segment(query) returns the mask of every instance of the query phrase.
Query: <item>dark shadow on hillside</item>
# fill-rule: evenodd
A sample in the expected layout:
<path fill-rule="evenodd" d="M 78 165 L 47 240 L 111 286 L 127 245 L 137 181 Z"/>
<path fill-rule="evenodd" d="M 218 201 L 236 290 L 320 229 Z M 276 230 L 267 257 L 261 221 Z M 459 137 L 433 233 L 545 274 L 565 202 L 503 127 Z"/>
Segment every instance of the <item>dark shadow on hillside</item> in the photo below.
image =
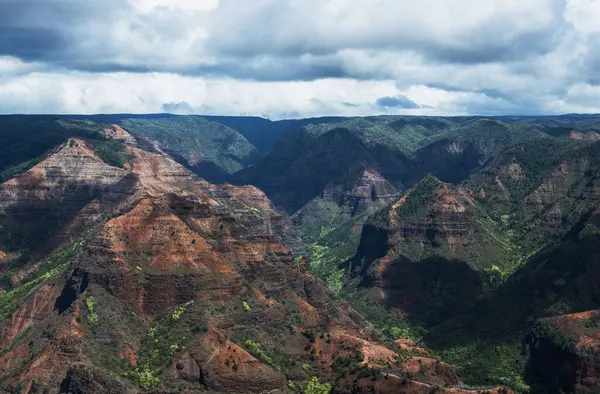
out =
<path fill-rule="evenodd" d="M 444 139 L 426 146 L 415 153 L 414 163 L 414 167 L 420 170 L 422 174 L 431 173 L 442 181 L 457 184 L 465 180 L 475 171 L 480 168 L 484 160 L 483 156 L 479 149 L 472 143 L 457 142 L 449 139 Z"/>
<path fill-rule="evenodd" d="M 214 163 L 207 161 L 203 161 L 199 162 L 194 165 L 190 165 L 186 159 L 182 155 L 170 150 L 166 152 L 177 162 L 198 176 L 211 183 L 216 184 L 223 184 L 230 177 L 229 173 Z"/>
<path fill-rule="evenodd" d="M 486 296 L 470 310 L 437 327 L 431 328 L 428 342 L 433 346 L 442 348 L 457 345 L 463 345 L 478 340 L 499 344 L 523 336 L 531 327 L 534 321 L 538 318 L 597 309 L 600 305 L 600 237 L 593 237 L 582 239 L 565 239 L 557 246 L 539 254 L 515 274 L 512 279 Z"/>
<path fill-rule="evenodd" d="M 463 261 L 436 256 L 428 257 L 418 261 L 412 261 L 405 256 L 388 263 L 379 260 L 387 254 L 388 250 L 387 232 L 379 227 L 366 224 L 363 228 L 360 244 L 356 255 L 352 260 L 342 264 L 342 268 L 353 270 L 353 275 L 359 278 L 359 287 L 365 289 L 376 287 L 383 289 L 386 295 L 385 308 L 398 308 L 408 313 L 408 317 L 413 323 L 428 327 L 439 324 L 460 313 L 466 313 L 483 294 L 483 284 L 481 274 Z"/>
<path fill-rule="evenodd" d="M 229 181 L 234 184 L 252 184 L 264 191 L 276 205 L 282 207 L 289 213 L 295 212 L 323 192 L 328 184 L 340 184 L 348 182 L 349 174 L 355 174 L 353 179 L 357 181 L 361 169 L 368 168 L 374 169 L 393 184 L 412 171 L 409 160 L 400 152 L 380 146 L 366 146 L 356 134 L 347 129 L 336 128 L 314 139 L 302 132 L 292 133 L 277 145 L 273 151 L 259 164 L 236 173 Z"/>
<path fill-rule="evenodd" d="M 411 320 L 419 324 L 432 325 L 438 324 L 452 317 L 469 309 L 482 293 L 482 282 L 480 274 L 463 261 L 448 259 L 436 256 L 415 262 L 405 258 L 399 259 L 388 265 L 382 276 L 382 284 L 387 294 L 386 302 L 388 307 L 400 307 L 409 314 Z"/>

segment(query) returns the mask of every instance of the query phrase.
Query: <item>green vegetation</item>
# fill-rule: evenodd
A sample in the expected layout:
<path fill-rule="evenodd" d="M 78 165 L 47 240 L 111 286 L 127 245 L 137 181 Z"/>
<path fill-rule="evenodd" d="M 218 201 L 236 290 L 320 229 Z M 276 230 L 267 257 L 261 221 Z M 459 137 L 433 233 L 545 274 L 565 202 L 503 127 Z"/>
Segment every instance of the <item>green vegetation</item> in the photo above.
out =
<path fill-rule="evenodd" d="M 126 164 L 131 167 L 133 166 L 133 156 L 125 152 L 125 146 L 122 141 L 115 139 L 109 139 L 96 143 L 95 152 L 104 162 L 112 166 L 123 168 L 125 168 Z"/>
<path fill-rule="evenodd" d="M 461 346 L 451 347 L 438 352 L 438 356 L 444 361 L 454 366 L 460 376 L 467 384 L 478 385 L 484 384 L 495 385 L 505 385 L 510 387 L 518 393 L 529 393 L 529 387 L 523 379 L 526 366 L 526 359 L 521 353 L 521 344 L 516 342 L 511 344 L 504 344 L 492 346 L 483 344 L 479 345 L 475 343 Z"/>
<path fill-rule="evenodd" d="M 435 189 L 442 184 L 435 176 L 427 175 L 416 185 L 408 191 L 405 202 L 396 211 L 399 216 L 404 217 L 417 215 L 423 212 L 427 207 L 429 201 L 433 198 Z"/>
<path fill-rule="evenodd" d="M 351 255 L 341 256 L 339 255 L 339 251 L 331 248 L 314 243 L 310 245 L 311 252 L 310 267 L 311 271 L 324 281 L 328 289 L 334 294 L 339 295 L 342 289 L 344 275 L 344 271 L 338 268 L 339 264 L 351 257 Z"/>
<path fill-rule="evenodd" d="M 0 183 L 26 171 L 40 161 L 48 153 L 72 137 L 87 138 L 99 138 L 103 126 L 92 122 L 71 120 L 63 116 L 30 116 L 13 115 L 0 117 L 0 145 L 3 149 L 0 153 Z"/>
<path fill-rule="evenodd" d="M 336 295 L 341 294 L 344 278 L 344 271 L 339 268 L 340 264 L 350 259 L 355 255 L 359 242 L 361 225 L 366 219 L 365 214 L 353 217 L 331 208 L 331 204 L 327 203 L 324 208 L 327 214 L 323 220 L 316 218 L 305 218 L 297 230 L 309 249 L 310 253 L 310 270 L 325 282 L 329 290 Z M 317 211 L 317 215 L 324 211 Z"/>
<path fill-rule="evenodd" d="M 281 369 L 274 361 L 272 357 L 265 352 L 260 344 L 249 339 L 244 341 L 244 344 L 249 353 L 250 353 L 260 361 L 263 363 L 268 365 L 279 372 Z"/>
<path fill-rule="evenodd" d="M 577 353 L 576 346 L 577 342 L 575 338 L 564 334 L 551 319 L 542 319 L 537 321 L 528 336 L 528 343 L 535 347 L 539 346 L 540 342 L 544 340 L 548 341 L 558 348 L 568 353 Z"/>
<path fill-rule="evenodd" d="M 99 319 L 98 314 L 94 311 L 95 300 L 93 296 L 87 296 L 85 299 L 85 303 L 87 307 L 88 311 L 87 320 L 90 325 L 94 325 L 98 324 Z"/>
<path fill-rule="evenodd" d="M 399 317 L 393 314 L 383 305 L 368 294 L 368 291 L 360 290 L 349 294 L 343 294 L 343 297 L 349 301 L 356 310 L 360 313 L 385 335 L 388 340 L 406 339 L 410 339 L 416 342 L 421 342 L 424 328 L 411 324 L 407 319 Z"/>
<path fill-rule="evenodd" d="M 151 370 L 146 367 L 142 368 L 136 368 L 133 370 L 125 372 L 124 376 L 129 378 L 133 380 L 138 384 L 140 388 L 144 390 L 149 390 L 158 387 L 160 384 L 160 379 L 155 376 L 155 372 Z"/>
<path fill-rule="evenodd" d="M 258 150 L 236 131 L 219 123 L 212 122 L 198 116 L 166 116 L 157 118 L 130 118 L 121 120 L 120 124 L 130 132 L 138 136 L 152 139 L 157 141 L 167 149 L 182 157 L 192 166 L 198 159 L 213 163 L 227 173 L 232 173 L 238 171 L 258 157 Z"/>
<path fill-rule="evenodd" d="M 26 276 L 19 287 L 8 291 L 0 291 L 0 321 L 10 316 L 16 309 L 18 305 L 14 301 L 20 298 L 25 298 L 33 294 L 41 284 L 56 277 L 70 264 L 72 260 L 80 251 L 85 242 L 82 239 L 65 246 L 38 264 L 37 267 Z"/>
<path fill-rule="evenodd" d="M 26 172 L 33 167 L 38 164 L 46 158 L 46 154 L 44 154 L 32 159 L 7 168 L 0 173 L 0 183 L 2 183 L 17 176 Z"/>
<path fill-rule="evenodd" d="M 327 383 L 321 383 L 318 378 L 313 376 L 308 382 L 303 392 L 305 394 L 329 394 L 332 388 L 331 384 Z"/>
<path fill-rule="evenodd" d="M 347 374 L 351 374 L 357 371 L 362 368 L 361 362 L 362 363 L 364 359 L 363 354 L 357 350 L 352 355 L 344 357 L 338 357 L 332 365 L 332 370 L 340 377 L 344 376 Z"/>
<path fill-rule="evenodd" d="M 170 318 L 172 321 L 176 321 L 180 319 L 183 313 L 185 313 L 187 307 L 193 305 L 194 301 L 192 300 L 178 307 L 174 312 L 170 314 Z"/>

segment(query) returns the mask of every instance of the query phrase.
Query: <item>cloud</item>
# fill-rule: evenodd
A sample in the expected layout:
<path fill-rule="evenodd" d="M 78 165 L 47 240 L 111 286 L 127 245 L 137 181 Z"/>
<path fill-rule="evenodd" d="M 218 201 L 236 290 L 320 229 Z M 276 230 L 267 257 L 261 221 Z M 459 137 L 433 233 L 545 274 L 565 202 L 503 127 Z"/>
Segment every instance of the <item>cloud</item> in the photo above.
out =
<path fill-rule="evenodd" d="M 171 111 L 191 111 L 181 103 L 187 102 L 194 112 L 265 114 L 272 116 L 328 114 L 425 113 L 455 114 L 472 113 L 551 113 L 575 110 L 600 112 L 600 101 L 591 100 L 600 79 L 600 5 L 598 0 L 445 0 L 376 0 L 361 2 L 349 0 L 258 0 L 244 3 L 237 0 L 105 0 L 97 3 L 84 0 L 1 0 L 0 5 L 0 87 L 18 93 L 18 100 L 0 101 L 0 111 L 80 111 L 113 110 L 118 112 Z M 180 81 L 211 90 L 217 96 L 204 96 L 206 89 L 191 93 Z M 154 90 L 166 81 L 182 89 Z M 113 81 L 118 81 L 126 91 L 112 92 Z M 346 95 L 321 90 L 322 86 L 338 89 Z M 374 85 L 390 88 L 375 96 Z M 264 101 L 254 104 L 244 94 Z M 346 90 L 350 80 L 357 92 Z M 267 90 L 273 97 L 258 93 Z M 63 97 L 64 91 L 76 98 Z M 104 94 L 101 84 L 109 87 Z"/>
<path fill-rule="evenodd" d="M 194 110 L 191 105 L 187 102 L 183 101 L 181 102 L 174 103 L 174 102 L 169 103 L 165 103 L 162 105 L 162 109 L 164 112 L 178 114 L 193 114 Z"/>
<path fill-rule="evenodd" d="M 389 97 L 389 96 L 378 98 L 376 101 L 376 105 L 383 108 L 394 108 L 413 109 L 422 108 L 422 106 L 409 99 L 409 98 L 403 95 L 399 95 L 394 97 Z"/>

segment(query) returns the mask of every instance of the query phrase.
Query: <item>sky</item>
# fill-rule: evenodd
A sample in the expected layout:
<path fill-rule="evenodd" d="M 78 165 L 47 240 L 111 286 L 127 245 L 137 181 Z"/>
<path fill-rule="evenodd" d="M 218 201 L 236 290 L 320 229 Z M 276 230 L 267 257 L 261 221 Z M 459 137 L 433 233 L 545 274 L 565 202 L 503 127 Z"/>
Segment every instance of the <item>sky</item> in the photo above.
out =
<path fill-rule="evenodd" d="M 525 115 L 600 112 L 600 0 L 101 0 L 0 0 L 0 113 L 162 113 L 263 116 L 273 119 L 334 115 L 355 116 L 386 114 L 442 115 Z"/>

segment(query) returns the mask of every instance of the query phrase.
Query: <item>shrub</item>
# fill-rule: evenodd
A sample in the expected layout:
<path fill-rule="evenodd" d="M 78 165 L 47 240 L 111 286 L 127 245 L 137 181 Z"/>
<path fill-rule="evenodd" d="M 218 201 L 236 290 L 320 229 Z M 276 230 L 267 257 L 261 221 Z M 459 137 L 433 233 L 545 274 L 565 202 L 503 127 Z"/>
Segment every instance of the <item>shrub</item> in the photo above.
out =
<path fill-rule="evenodd" d="M 179 307 L 170 315 L 170 319 L 173 321 L 176 321 L 180 319 L 181 315 L 185 312 L 185 308 L 183 307 Z"/>
<path fill-rule="evenodd" d="M 320 383 L 318 378 L 313 376 L 308 382 L 304 390 L 304 394 L 329 394 L 332 388 L 331 384 L 327 383 Z"/>
<path fill-rule="evenodd" d="M 263 363 L 268 365 L 274 369 L 280 372 L 281 367 L 275 363 L 274 359 L 263 350 L 260 344 L 252 341 L 253 340 L 247 339 L 244 343 L 244 344 L 250 353 Z"/>
<path fill-rule="evenodd" d="M 147 368 L 139 372 L 139 387 L 144 390 L 149 390 L 156 387 L 160 384 L 160 379 L 154 376 L 153 372 Z"/>
<path fill-rule="evenodd" d="M 95 325 L 98 323 L 99 319 L 98 315 L 94 310 L 95 300 L 93 296 L 89 296 L 85 298 L 85 303 L 87 307 L 88 311 L 87 320 L 90 325 Z"/>

